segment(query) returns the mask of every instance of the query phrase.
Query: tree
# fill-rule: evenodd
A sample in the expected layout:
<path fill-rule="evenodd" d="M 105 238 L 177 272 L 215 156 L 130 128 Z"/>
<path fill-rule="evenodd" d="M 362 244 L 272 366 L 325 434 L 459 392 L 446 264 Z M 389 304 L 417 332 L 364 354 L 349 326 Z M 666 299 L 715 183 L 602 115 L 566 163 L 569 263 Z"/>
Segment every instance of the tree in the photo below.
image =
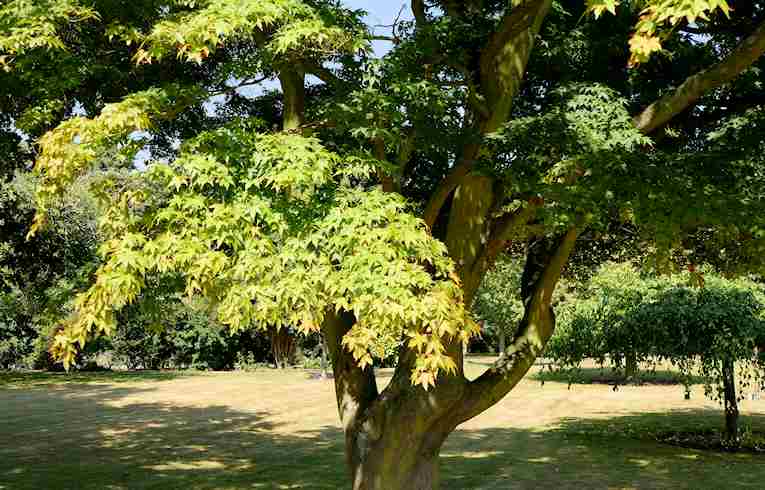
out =
<path fill-rule="evenodd" d="M 660 277 L 643 275 L 630 264 L 611 264 L 603 267 L 592 279 L 582 301 L 565 306 L 558 329 L 549 344 L 547 352 L 561 368 L 578 367 L 585 358 L 594 358 L 602 364 L 609 362 L 617 368 L 630 369 L 630 359 L 651 362 L 667 361 L 678 367 L 687 380 L 695 373 L 705 379 L 705 394 L 723 403 L 725 410 L 726 439 L 735 447 L 739 440 L 738 417 L 738 402 L 741 398 L 741 390 L 757 384 L 757 378 L 761 380 L 765 367 L 756 347 L 765 340 L 765 293 L 761 285 L 746 279 L 728 279 L 716 274 L 687 273 Z M 744 375 L 736 378 L 736 368 Z"/>
<path fill-rule="evenodd" d="M 610 363 L 616 370 L 621 371 L 629 378 L 636 377 L 639 362 L 651 361 L 656 352 L 657 347 L 667 336 L 657 339 L 652 337 L 638 326 L 634 330 L 625 326 L 632 311 L 667 285 L 676 283 L 658 278 L 642 276 L 630 263 L 606 263 L 587 281 L 577 301 L 564 304 L 559 310 L 557 331 L 548 344 L 546 352 L 561 367 L 579 366 L 585 358 L 593 358 L 600 364 Z"/>
<path fill-rule="evenodd" d="M 34 179 L 26 173 L 17 173 L 7 182 L 0 182 L 0 305 L 0 368 L 28 366 L 43 367 L 49 365 L 48 342 L 49 323 L 58 321 L 67 312 L 67 304 L 75 292 L 87 286 L 95 266 L 98 241 L 95 218 L 95 209 L 83 182 L 76 185 L 51 209 L 50 224 L 45 231 L 29 242 L 25 240 L 29 221 L 34 215 Z"/>
<path fill-rule="evenodd" d="M 498 261 L 492 269 L 488 271 L 475 296 L 473 310 L 477 318 L 483 320 L 484 333 L 488 329 L 497 337 L 499 354 L 505 351 L 507 337 L 512 337 L 523 314 L 523 305 L 518 293 L 518 288 L 520 283 L 521 269 L 517 264 L 508 260 Z"/>
<path fill-rule="evenodd" d="M 284 326 L 277 328 L 273 327 L 269 330 L 269 334 L 271 345 L 271 349 L 274 360 L 275 366 L 280 369 L 286 369 L 289 364 L 294 364 L 295 360 L 297 344 L 297 338 L 294 334 L 290 332 L 288 327 Z"/>
<path fill-rule="evenodd" d="M 168 121 L 185 121 L 213 95 L 224 96 L 218 125 L 188 124 L 178 151 L 137 174 L 148 187 L 105 186 L 104 261 L 94 286 L 77 299 L 78 310 L 57 338 L 55 351 L 66 363 L 89 337 L 113 330 L 114 312 L 139 298 L 148 276 L 176 275 L 185 293 L 208 297 L 222 321 L 236 329 L 284 324 L 324 334 L 330 355 L 350 474 L 356 489 L 437 487 L 439 448 L 452 430 L 499 401 L 522 379 L 553 333 L 552 294 L 580 234 L 619 217 L 656 239 L 660 251 L 674 248 L 683 236 L 700 229 L 752 236 L 742 254 L 754 260 L 761 245 L 761 154 L 750 152 L 735 161 L 738 171 L 720 180 L 720 165 L 712 166 L 705 131 L 695 131 L 691 122 L 665 132 L 672 144 L 655 144 L 646 136 L 686 112 L 705 93 L 704 128 L 718 127 L 721 119 L 742 114 L 745 108 L 729 108 L 715 91 L 756 62 L 764 49 L 762 28 L 751 25 L 735 34 L 720 28 L 722 15 L 737 16 L 723 0 L 650 2 L 640 16 L 631 3 L 616 11 L 616 2 L 488 1 L 412 1 L 413 20 L 395 25 L 392 51 L 381 60 L 371 59 L 368 45 L 373 37 L 357 13 L 332 0 L 203 1 L 175 0 L 148 6 L 141 18 L 119 17 L 106 26 L 89 18 L 115 18 L 112 4 L 96 2 L 90 11 L 73 0 L 47 0 L 46 15 L 23 9 L 27 2 L 14 0 L 2 8 L 3 30 L 18 28 L 2 45 L 11 74 L 28 59 L 66 47 L 72 53 L 88 43 L 60 35 L 75 15 L 84 37 L 87 27 L 127 49 L 141 67 L 181 58 L 201 76 L 168 80 L 104 106 L 98 115 L 69 118 L 40 138 L 37 232 L 43 225 L 49 204 L 82 170 L 105 162 L 101 155 L 118 150 L 130 160 L 141 135 L 161 134 Z M 462 344 L 478 330 L 466 312 L 486 272 L 509 243 L 529 243 L 520 289 L 524 313 L 514 337 L 496 364 L 473 382 L 463 376 Z M 379 391 L 370 364 L 393 342 L 403 341 L 394 376 L 385 390 Z M 276 80 L 281 91 L 254 97 L 245 112 L 236 93 L 240 84 Z M 687 72 L 663 77 L 656 52 L 664 45 L 679 55 Z M 709 31 L 709 41 L 672 35 L 684 26 Z M 698 54 L 722 70 L 697 71 Z M 599 18 L 576 24 L 586 9 Z M 719 50 L 732 37 L 739 48 Z M 692 89 L 674 82 L 690 77 Z"/>

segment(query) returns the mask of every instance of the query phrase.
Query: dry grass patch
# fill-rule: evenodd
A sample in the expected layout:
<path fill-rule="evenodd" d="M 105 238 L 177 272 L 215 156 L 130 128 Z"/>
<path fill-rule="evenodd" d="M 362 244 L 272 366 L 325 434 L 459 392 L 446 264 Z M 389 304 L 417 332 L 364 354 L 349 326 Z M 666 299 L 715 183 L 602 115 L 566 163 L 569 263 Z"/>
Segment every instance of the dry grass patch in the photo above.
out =
<path fill-rule="evenodd" d="M 0 488 L 15 489 L 161 489 L 346 488 L 342 436 L 339 429 L 331 380 L 310 379 L 306 372 L 261 370 L 251 373 L 151 373 L 66 377 L 62 375 L 2 378 L 0 384 Z M 667 427 L 721 426 L 723 420 L 718 406 L 704 399 L 700 387 L 687 402 L 680 387 L 663 385 L 625 386 L 615 392 L 607 385 L 578 385 L 549 381 L 543 385 L 532 377 L 521 383 L 504 401 L 460 428 L 448 440 L 442 452 L 443 487 L 448 489 L 605 488 L 762 488 L 765 481 L 765 457 L 718 453 L 677 448 L 639 435 Z M 765 429 L 765 401 L 745 402 L 744 422 Z M 485 359 L 476 359 L 468 365 L 471 375 L 479 372 Z"/>

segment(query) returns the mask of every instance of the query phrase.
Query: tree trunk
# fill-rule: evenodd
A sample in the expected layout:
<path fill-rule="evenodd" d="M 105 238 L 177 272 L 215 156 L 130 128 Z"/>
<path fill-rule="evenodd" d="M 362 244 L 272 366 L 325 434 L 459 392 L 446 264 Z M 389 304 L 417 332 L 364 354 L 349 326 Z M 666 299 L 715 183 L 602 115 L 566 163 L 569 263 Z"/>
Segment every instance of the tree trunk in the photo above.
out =
<path fill-rule="evenodd" d="M 439 488 L 439 460 L 440 442 L 437 448 L 421 449 L 427 446 L 427 437 L 414 437 L 401 427 L 398 434 L 385 434 L 384 438 L 370 445 L 367 434 L 356 434 L 356 446 L 347 448 L 347 451 L 355 453 L 355 464 L 351 466 L 353 490 L 434 490 Z"/>
<path fill-rule="evenodd" d="M 500 330 L 499 337 L 498 354 L 502 355 L 501 354 L 506 350 L 506 335 L 504 330 Z"/>
<path fill-rule="evenodd" d="M 444 440 L 458 425 L 494 403 L 468 389 L 471 383 L 464 377 L 463 364 L 464 355 L 460 339 L 455 338 L 446 344 L 445 354 L 454 362 L 457 372 L 440 375 L 436 386 L 427 391 L 411 383 L 410 376 L 417 359 L 416 353 L 403 346 L 393 377 L 381 394 L 378 390 L 373 370 L 369 367 L 362 369 L 342 345 L 342 339 L 356 321 L 352 312 L 330 312 L 325 316 L 322 326 L 333 368 L 337 404 L 346 441 L 346 456 L 354 490 L 433 490 L 439 487 L 438 456 Z M 494 192 L 500 187 L 491 177 L 471 173 L 474 162 L 479 159 L 480 145 L 473 142 L 458 152 L 458 162 L 431 196 L 424 214 L 425 222 L 435 236 L 442 239 L 457 267 L 466 305 L 470 305 L 486 268 L 481 251 L 491 235 L 494 213 L 502 204 L 505 195 Z M 525 67 L 541 25 L 552 4 L 552 0 L 526 1 L 510 5 L 480 56 L 480 88 L 487 101 L 474 115 L 473 128 L 485 134 L 493 133 L 508 117 L 514 97 L 519 90 L 525 73 Z M 567 244 L 543 273 L 544 291 L 539 290 L 527 307 L 533 314 L 528 315 L 532 322 L 537 320 L 537 312 L 542 310 L 545 323 L 550 315 L 549 296 L 570 251 Z M 501 384 L 499 389 L 488 388 L 485 392 L 496 393 L 512 389 L 505 376 L 482 380 L 486 384 Z M 539 351 L 536 331 L 518 342 L 526 345 L 532 341 L 534 355 Z M 292 81 L 280 75 L 286 97 Z M 285 115 L 285 129 L 299 125 Z M 454 196 L 449 211 L 442 209 L 450 196 Z M 423 6 L 415 8 L 422 23 Z M 285 114 L 289 114 L 291 105 L 285 104 Z M 480 381 L 475 387 L 477 392 L 481 391 Z M 517 362 L 525 365 L 527 358 Z"/>
<path fill-rule="evenodd" d="M 284 96 L 283 113 L 283 129 L 287 131 L 294 131 L 299 129 L 302 125 L 304 121 L 305 103 L 305 74 L 299 66 L 295 66 L 288 69 L 282 69 L 279 74 L 279 79 Z"/>
<path fill-rule="evenodd" d="M 735 384 L 735 378 L 734 363 L 731 359 L 723 361 L 722 369 L 724 393 L 725 419 L 726 424 L 725 431 L 725 437 L 728 443 L 737 446 L 739 442 L 738 420 L 739 414 Z"/>
<path fill-rule="evenodd" d="M 271 347 L 276 369 L 285 369 L 294 362 L 297 343 L 295 337 L 285 328 L 272 328 L 270 332 Z"/>
<path fill-rule="evenodd" d="M 327 367 L 327 350 L 326 341 L 322 338 L 320 346 L 321 348 L 321 378 L 324 379 L 328 378 Z"/>
<path fill-rule="evenodd" d="M 638 365 L 636 353 L 633 351 L 628 351 L 625 355 L 625 375 L 627 379 L 634 379 L 637 377 L 638 369 Z"/>

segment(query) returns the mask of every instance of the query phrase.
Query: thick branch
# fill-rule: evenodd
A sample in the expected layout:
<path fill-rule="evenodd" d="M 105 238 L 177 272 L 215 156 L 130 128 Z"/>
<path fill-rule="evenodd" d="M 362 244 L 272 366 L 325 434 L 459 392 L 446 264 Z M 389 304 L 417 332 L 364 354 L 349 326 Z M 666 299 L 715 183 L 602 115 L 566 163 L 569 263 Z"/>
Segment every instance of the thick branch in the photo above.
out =
<path fill-rule="evenodd" d="M 299 66 L 295 68 L 283 68 L 279 73 L 278 77 L 280 81 L 284 100 L 283 103 L 283 129 L 286 131 L 296 131 L 300 129 L 304 122 L 305 102 L 305 74 Z"/>
<path fill-rule="evenodd" d="M 385 173 L 382 169 L 378 169 L 378 177 L 380 180 L 384 192 L 393 192 L 395 189 L 395 185 L 393 177 Z M 387 161 L 384 140 L 378 136 L 373 142 L 375 159 L 376 158 L 381 161 Z"/>
<path fill-rule="evenodd" d="M 406 136 L 401 143 L 397 157 L 397 163 L 401 178 L 405 174 L 415 148 L 416 138 L 416 131 L 413 127 L 406 131 Z M 397 184 L 397 191 L 400 190 L 400 180 Z"/>
<path fill-rule="evenodd" d="M 450 210 L 446 236 L 444 242 L 449 252 L 450 257 L 456 262 L 457 270 L 461 280 L 465 304 L 471 304 L 473 296 L 478 287 L 481 277 L 473 274 L 474 265 L 479 255 L 482 245 L 486 242 L 489 229 L 489 220 L 490 210 L 495 202 L 495 181 L 491 177 L 470 173 L 463 181 L 454 193 L 454 198 Z"/>
<path fill-rule="evenodd" d="M 502 19 L 497 30 L 491 37 L 482 52 L 480 61 L 481 77 L 481 87 L 485 96 L 485 104 L 480 104 L 477 119 L 481 121 L 478 129 L 485 135 L 498 129 L 506 120 L 509 115 L 513 100 L 520 88 L 535 39 L 550 8 L 553 0 L 525 0 L 511 8 Z M 471 170 L 481 146 L 475 144 L 468 147 L 451 171 L 439 185 L 429 200 L 423 217 L 428 226 L 432 228 L 444 203 Z M 472 93 L 470 101 L 479 99 Z M 490 109 L 486 113 L 480 108 Z"/>
<path fill-rule="evenodd" d="M 427 21 L 425 0 L 411 0 L 411 8 L 414 15 L 417 26 L 423 26 Z"/>
<path fill-rule="evenodd" d="M 468 145 L 464 148 L 462 157 L 437 187 L 431 196 L 426 206 L 423 218 L 428 227 L 432 229 L 444 204 L 450 195 L 465 178 L 471 170 L 478 152 L 480 146 L 475 145 Z"/>
<path fill-rule="evenodd" d="M 351 314 L 347 313 L 338 314 L 328 313 L 322 326 L 322 330 L 327 346 L 332 364 L 335 384 L 335 390 L 339 413 L 344 430 L 348 431 L 372 404 L 379 394 L 373 370 L 369 365 L 364 370 L 359 367 L 351 354 L 342 345 L 342 338 L 350 330 L 355 320 Z"/>
<path fill-rule="evenodd" d="M 469 384 L 458 418 L 460 423 L 479 414 L 501 400 L 527 373 L 553 333 L 555 323 L 551 305 L 552 294 L 578 237 L 578 230 L 572 227 L 562 238 L 548 259 L 543 269 L 524 296 L 526 301 L 525 312 L 520 331 L 512 343 L 490 369 L 485 372 L 478 378 Z M 534 256 L 530 253 L 527 269 L 534 267 Z"/>
<path fill-rule="evenodd" d="M 303 66 L 307 74 L 310 74 L 318 78 L 328 85 L 335 85 L 344 82 L 337 75 L 327 68 L 318 63 L 312 62 L 303 62 Z"/>
<path fill-rule="evenodd" d="M 662 97 L 653 103 L 632 119 L 638 129 L 645 134 L 649 134 L 668 123 L 673 117 L 692 106 L 698 99 L 711 90 L 724 85 L 731 81 L 750 66 L 765 53 L 765 21 L 757 29 L 736 47 L 725 60 L 692 76 L 688 77 L 685 82 L 672 92 Z"/>
<path fill-rule="evenodd" d="M 502 251 L 507 243 L 512 237 L 513 233 L 532 219 L 536 212 L 537 208 L 536 203 L 528 203 L 527 205 L 512 213 L 506 214 L 497 219 L 493 225 L 488 240 L 479 257 L 474 264 L 472 273 L 480 278 L 491 266 Z"/>
<path fill-rule="evenodd" d="M 517 0 L 512 2 L 514 5 L 503 17 L 496 32 L 492 35 L 487 45 L 482 52 L 480 61 L 481 81 L 487 105 L 492 109 L 492 116 L 483 124 L 483 133 L 493 132 L 504 123 L 509 115 L 513 100 L 520 88 L 535 39 L 552 4 L 552 0 Z"/>

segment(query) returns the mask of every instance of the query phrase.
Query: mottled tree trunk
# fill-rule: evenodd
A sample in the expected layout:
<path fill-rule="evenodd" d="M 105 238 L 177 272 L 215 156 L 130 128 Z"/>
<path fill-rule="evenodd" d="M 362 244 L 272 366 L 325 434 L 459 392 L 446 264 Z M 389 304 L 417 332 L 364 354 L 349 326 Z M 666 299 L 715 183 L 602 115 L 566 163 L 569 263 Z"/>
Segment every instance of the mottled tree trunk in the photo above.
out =
<path fill-rule="evenodd" d="M 444 437 L 438 437 L 434 441 L 426 434 L 414 433 L 406 427 L 393 428 L 388 426 L 382 438 L 373 441 L 374 434 L 358 432 L 348 438 L 350 447 L 345 448 L 348 453 L 354 453 L 351 469 L 354 490 L 434 490 L 439 488 L 439 452 Z"/>
<path fill-rule="evenodd" d="M 722 367 L 724 394 L 725 420 L 726 424 L 725 429 L 725 435 L 726 439 L 729 444 L 738 445 L 739 439 L 738 423 L 739 413 L 735 382 L 735 377 L 734 362 L 731 360 L 724 360 Z"/>
<path fill-rule="evenodd" d="M 576 237 L 573 231 L 553 253 L 529 288 L 525 325 L 498 367 L 474 382 L 465 379 L 463 368 L 463 346 L 457 337 L 447 342 L 445 353 L 454 363 L 457 372 L 440 375 L 436 386 L 427 391 L 420 386 L 413 386 L 410 377 L 418 355 L 403 346 L 394 375 L 387 387 L 380 394 L 371 368 L 361 369 L 342 345 L 342 338 L 356 320 L 350 312 L 328 313 L 322 326 L 333 367 L 337 403 L 346 441 L 346 457 L 354 490 L 433 490 L 439 487 L 439 451 L 446 437 L 460 424 L 489 407 L 512 389 L 533 362 L 551 333 L 554 322 L 550 306 L 551 294 Z M 463 302 L 469 306 L 483 276 L 507 238 L 503 231 L 511 225 L 523 226 L 530 217 L 531 206 L 520 210 L 507 226 L 496 226 L 494 218 L 507 197 L 492 177 L 472 172 L 474 163 L 480 158 L 480 143 L 471 143 L 456 154 L 457 162 L 434 191 L 424 210 L 424 219 L 434 236 L 442 239 L 455 263 L 464 294 Z M 477 62 L 480 74 L 476 79 L 485 98 L 485 110 L 474 115 L 473 129 L 485 134 L 494 133 L 508 118 L 514 97 L 520 89 L 530 54 L 541 25 L 552 4 L 552 0 L 532 1 L 514 2 L 501 19 Z M 423 15 L 423 4 L 414 7 L 421 24 L 428 19 Z M 282 86 L 291 82 L 282 77 Z M 451 196 L 451 203 L 444 209 Z"/>

